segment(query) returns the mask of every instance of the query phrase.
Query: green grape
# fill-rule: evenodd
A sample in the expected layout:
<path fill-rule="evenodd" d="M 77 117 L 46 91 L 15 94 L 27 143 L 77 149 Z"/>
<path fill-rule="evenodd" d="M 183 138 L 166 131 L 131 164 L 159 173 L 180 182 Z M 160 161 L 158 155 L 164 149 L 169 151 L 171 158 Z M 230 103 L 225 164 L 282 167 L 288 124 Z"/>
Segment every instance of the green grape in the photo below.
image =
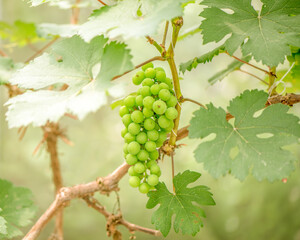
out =
<path fill-rule="evenodd" d="M 124 154 L 128 154 L 128 149 L 127 151 L 128 143 L 125 143 L 123 146 L 123 152 Z"/>
<path fill-rule="evenodd" d="M 145 161 L 149 158 L 149 154 L 146 150 L 142 150 L 137 154 L 137 158 L 141 161 Z"/>
<path fill-rule="evenodd" d="M 121 130 L 121 135 L 124 139 L 125 134 L 129 131 L 127 130 L 129 129 L 125 128 Z"/>
<path fill-rule="evenodd" d="M 147 134 L 144 132 L 140 132 L 136 137 L 136 141 L 141 144 L 145 144 L 147 141 Z"/>
<path fill-rule="evenodd" d="M 122 118 L 122 120 L 123 124 L 127 127 L 132 121 L 131 119 L 131 115 L 129 114 L 125 114 Z"/>
<path fill-rule="evenodd" d="M 170 99 L 166 102 L 168 107 L 175 107 L 177 103 L 177 98 L 175 96 L 171 95 Z"/>
<path fill-rule="evenodd" d="M 155 78 L 156 74 L 156 71 L 152 68 L 147 68 L 145 71 L 145 75 L 147 78 L 151 78 L 151 79 Z"/>
<path fill-rule="evenodd" d="M 170 126 L 171 122 L 169 119 L 168 119 L 163 115 L 164 116 L 160 116 L 158 120 L 158 123 L 161 128 L 168 128 Z"/>
<path fill-rule="evenodd" d="M 148 140 L 155 141 L 159 138 L 159 132 L 158 131 L 154 129 L 155 130 L 151 130 L 147 132 L 147 137 L 150 139 Z"/>
<path fill-rule="evenodd" d="M 140 144 L 138 142 L 134 141 L 133 141 L 129 143 L 127 148 L 129 153 L 133 155 L 137 155 L 139 153 L 140 149 Z"/>
<path fill-rule="evenodd" d="M 149 78 L 145 78 L 142 82 L 142 86 L 147 86 L 151 87 L 154 83 L 153 79 Z"/>
<path fill-rule="evenodd" d="M 149 131 L 149 130 L 153 130 L 155 127 L 155 121 L 153 119 L 149 118 L 147 118 L 144 122 L 144 128 Z"/>
<path fill-rule="evenodd" d="M 135 101 L 137 106 L 143 106 L 143 96 L 142 95 L 138 95 L 138 97 L 137 95 Z"/>
<path fill-rule="evenodd" d="M 119 110 L 119 114 L 121 118 L 122 117 L 126 114 L 129 114 L 129 109 L 125 106 L 121 106 Z"/>
<path fill-rule="evenodd" d="M 164 82 L 165 83 L 170 87 L 171 86 L 172 86 L 173 82 L 172 83 L 172 79 L 168 78 L 166 78 Z M 171 88 L 172 88 L 172 87 L 171 87 Z"/>
<path fill-rule="evenodd" d="M 161 89 L 165 89 L 169 90 L 169 86 L 165 83 L 160 83 L 159 85 Z"/>
<path fill-rule="evenodd" d="M 149 184 L 147 183 L 143 183 L 139 185 L 139 191 L 144 194 L 147 194 L 149 192 L 150 188 Z"/>
<path fill-rule="evenodd" d="M 160 115 L 164 114 L 167 108 L 167 106 L 165 102 L 161 100 L 158 100 L 154 102 L 152 107 L 154 112 Z"/>
<path fill-rule="evenodd" d="M 151 166 L 150 169 L 151 174 L 155 174 L 155 175 L 159 174 L 160 170 L 161 171 L 159 166 L 156 164 L 155 166 L 155 164 Z"/>
<path fill-rule="evenodd" d="M 134 171 L 140 174 L 144 172 L 145 172 L 146 168 L 144 164 L 140 162 L 137 162 L 134 166 Z"/>
<path fill-rule="evenodd" d="M 148 161 L 146 165 L 149 170 L 151 166 L 157 164 L 156 160 L 152 160 Z"/>
<path fill-rule="evenodd" d="M 145 118 L 149 118 L 153 116 L 154 114 L 154 113 L 151 109 L 147 108 L 143 108 L 143 113 Z"/>
<path fill-rule="evenodd" d="M 151 186 L 155 186 L 159 183 L 159 179 L 157 175 L 152 174 L 148 176 L 146 182 L 147 180 L 147 183 Z"/>
<path fill-rule="evenodd" d="M 135 106 L 135 97 L 133 96 L 127 96 L 124 100 L 124 105 L 129 108 L 131 108 Z"/>
<path fill-rule="evenodd" d="M 158 84 L 153 84 L 150 88 L 150 92 L 154 95 L 158 95 L 158 94 L 161 89 L 160 85 Z"/>
<path fill-rule="evenodd" d="M 160 71 L 165 72 L 165 70 L 161 67 L 157 67 L 155 68 L 154 68 L 157 72 Z"/>
<path fill-rule="evenodd" d="M 166 75 L 164 71 L 157 71 L 156 69 L 156 77 L 157 81 L 162 82 L 164 82 L 166 78 Z"/>
<path fill-rule="evenodd" d="M 138 162 L 138 159 L 135 155 L 129 154 L 126 156 L 126 160 L 127 164 L 132 165 L 133 165 Z"/>
<path fill-rule="evenodd" d="M 135 141 L 135 136 L 130 133 L 126 133 L 124 137 L 124 139 L 126 143 L 131 143 L 129 142 Z"/>
<path fill-rule="evenodd" d="M 135 123 L 130 123 L 128 127 L 128 132 L 133 135 L 137 135 L 139 133 L 141 128 L 139 124 Z"/>
<path fill-rule="evenodd" d="M 174 127 L 174 122 L 170 120 L 170 124 L 169 127 L 165 128 L 165 131 L 170 132 L 171 132 Z"/>
<path fill-rule="evenodd" d="M 173 107 L 170 107 L 166 110 L 165 115 L 168 119 L 172 120 L 176 119 L 178 115 L 178 111 Z"/>
<path fill-rule="evenodd" d="M 163 146 L 164 143 L 165 142 L 159 139 L 155 142 L 157 147 L 159 147 Z"/>
<path fill-rule="evenodd" d="M 155 100 L 153 97 L 149 96 L 148 96 L 144 98 L 143 101 L 143 105 L 147 108 L 151 110 L 152 110 L 153 102 L 154 104 Z"/>
<path fill-rule="evenodd" d="M 159 153 L 156 149 L 156 151 L 150 152 L 149 155 L 150 159 L 153 160 L 157 160 L 159 157 Z"/>
<path fill-rule="evenodd" d="M 170 99 L 171 95 L 170 91 L 166 89 L 161 89 L 158 96 L 159 96 L 160 99 L 164 101 L 168 101 Z"/>
<path fill-rule="evenodd" d="M 155 142 L 151 141 L 148 141 L 147 143 L 146 141 L 145 148 L 148 152 L 152 152 L 156 150 L 156 146 Z"/>
<path fill-rule="evenodd" d="M 135 110 L 135 111 L 131 113 L 131 120 L 136 123 L 139 123 L 143 122 L 144 118 L 144 116 L 142 112 L 137 110 Z"/>
<path fill-rule="evenodd" d="M 129 177 L 130 176 L 137 176 L 140 174 L 138 173 L 134 170 L 134 166 L 131 166 L 128 170 Z"/>
<path fill-rule="evenodd" d="M 154 66 L 152 62 L 148 63 L 144 65 L 141 67 L 143 71 L 144 71 L 149 68 L 153 68 Z"/>
<path fill-rule="evenodd" d="M 159 131 L 160 129 L 160 125 L 159 127 L 158 123 L 155 123 L 155 130 Z"/>
<path fill-rule="evenodd" d="M 135 188 L 140 186 L 140 178 L 137 176 L 132 176 L 129 178 L 129 182 L 130 186 Z"/>
<path fill-rule="evenodd" d="M 148 86 L 144 86 L 140 88 L 140 93 L 143 97 L 150 96 L 151 95 L 150 91 L 150 87 Z"/>
<path fill-rule="evenodd" d="M 133 77 L 132 80 L 133 84 L 138 85 L 140 85 L 142 81 L 143 81 L 145 77 L 145 73 L 142 71 L 137 72 Z"/>
<path fill-rule="evenodd" d="M 160 133 L 159 131 L 159 136 L 158 140 L 163 141 L 164 142 L 167 138 L 167 133 L 165 131 L 161 131 Z"/>

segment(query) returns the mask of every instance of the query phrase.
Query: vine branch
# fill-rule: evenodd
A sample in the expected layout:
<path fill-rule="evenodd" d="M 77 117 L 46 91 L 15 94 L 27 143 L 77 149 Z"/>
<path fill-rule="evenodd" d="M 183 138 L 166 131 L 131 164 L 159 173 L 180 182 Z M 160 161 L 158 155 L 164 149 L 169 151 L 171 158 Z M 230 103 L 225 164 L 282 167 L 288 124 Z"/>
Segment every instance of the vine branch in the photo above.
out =
<path fill-rule="evenodd" d="M 257 79 L 267 85 L 269 85 L 267 81 L 266 83 L 266 81 L 251 73 L 247 71 L 240 69 L 237 70 L 241 72 L 242 72 L 251 76 Z"/>

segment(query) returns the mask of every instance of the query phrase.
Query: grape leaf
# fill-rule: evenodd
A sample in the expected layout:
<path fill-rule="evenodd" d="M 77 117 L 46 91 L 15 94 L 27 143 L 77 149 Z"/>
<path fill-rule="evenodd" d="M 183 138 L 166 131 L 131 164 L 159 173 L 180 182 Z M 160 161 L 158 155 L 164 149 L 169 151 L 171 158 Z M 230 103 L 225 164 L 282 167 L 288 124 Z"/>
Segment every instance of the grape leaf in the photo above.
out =
<path fill-rule="evenodd" d="M 16 64 L 13 63 L 12 59 L 5 57 L 0 57 L 0 85 L 8 83 L 8 81 L 11 77 L 12 75 L 17 69 L 22 67 L 24 65 L 20 63 Z"/>
<path fill-rule="evenodd" d="M 78 25 L 72 24 L 57 24 L 47 23 L 44 23 L 37 25 L 37 29 L 36 31 L 39 36 L 43 38 L 53 38 L 51 37 L 56 36 L 65 37 L 63 38 L 71 37 L 77 33 L 78 29 Z"/>
<path fill-rule="evenodd" d="M 200 27 L 202 30 L 204 44 L 211 42 L 217 42 L 223 39 L 226 35 L 230 34 L 230 37 L 226 40 L 225 45 L 226 50 L 232 55 L 237 48 L 241 46 L 244 55 L 252 54 L 255 60 L 263 63 L 269 66 L 276 66 L 284 61 L 286 55 L 290 54 L 289 44 L 300 47 L 300 14 L 300 1 L 290 0 L 261 0 L 263 4 L 261 9 L 258 13 L 251 5 L 251 0 L 205 0 L 200 3 L 209 7 L 200 14 L 204 19 Z M 221 9 L 228 9 L 233 11 L 233 13 L 227 13 Z"/>
<path fill-rule="evenodd" d="M 274 104 L 264 109 L 267 99 L 269 95 L 263 91 L 253 90 L 251 91 L 247 90 L 231 101 L 228 110 L 235 118 L 233 125 L 226 121 L 226 111 L 221 108 L 217 108 L 210 104 L 207 105 L 207 109 L 201 109 L 196 111 L 190 123 L 189 134 L 189 138 L 203 138 L 213 133 L 216 134 L 215 138 L 209 141 L 203 142 L 198 146 L 194 153 L 197 161 L 204 163 L 204 168 L 209 171 L 211 175 L 217 178 L 229 172 L 240 180 L 244 180 L 250 172 L 258 180 L 268 179 L 270 181 L 287 177 L 294 169 L 294 163 L 297 159 L 292 153 L 282 148 L 284 146 L 297 143 L 300 136 L 300 129 L 299 118 L 291 114 L 287 113 L 289 107 L 282 104 Z M 258 117 L 254 117 L 255 112 L 263 109 L 262 113 Z"/>
<path fill-rule="evenodd" d="M 187 62 L 180 64 L 180 71 L 183 73 L 185 73 L 186 70 L 191 71 L 192 69 L 197 67 L 199 63 L 204 63 L 212 61 L 212 59 L 216 56 L 217 56 L 224 50 L 224 46 L 222 45 L 207 53 L 202 55 L 202 56 L 194 58 L 195 59 L 190 60 Z"/>
<path fill-rule="evenodd" d="M 215 205 L 214 201 L 208 187 L 200 185 L 191 188 L 187 188 L 187 185 L 194 182 L 200 178 L 201 174 L 193 171 L 186 170 L 185 172 L 177 174 L 174 178 L 173 181 L 175 189 L 175 194 L 171 193 L 166 187 L 165 183 L 159 183 L 156 187 L 157 191 L 152 191 L 148 193 L 149 200 L 148 201 L 146 207 L 150 209 L 155 207 L 158 204 L 160 204 L 159 208 L 152 214 L 152 223 L 155 224 L 156 229 L 160 230 L 162 234 L 166 237 L 171 229 L 172 221 L 172 215 L 176 215 L 173 225 L 175 232 L 178 233 L 180 229 L 184 235 L 185 234 L 196 235 L 200 230 L 203 225 L 201 217 L 205 217 L 205 213 L 198 205 Z"/>
<path fill-rule="evenodd" d="M 117 85 L 111 86 L 110 81 L 113 77 L 133 68 L 130 52 L 126 49 L 126 45 L 113 42 L 107 43 L 107 39 L 101 36 L 93 39 L 90 43 L 85 43 L 79 36 L 75 36 L 69 39 L 65 39 L 53 45 L 52 54 L 45 53 L 17 72 L 10 81 L 13 84 L 18 84 L 20 88 L 34 89 L 38 91 L 28 91 L 23 94 L 10 99 L 5 105 L 9 105 L 6 115 L 8 121 L 9 127 L 16 127 L 25 126 L 31 124 L 38 126 L 44 125 L 48 120 L 55 122 L 66 113 L 75 114 L 79 119 L 83 119 L 88 113 L 95 111 L 107 103 L 107 92 L 115 97 L 120 97 L 120 89 Z M 68 89 L 61 91 L 59 90 L 63 84 L 68 84 Z M 44 89 L 52 85 L 58 86 L 53 90 Z"/>
<path fill-rule="evenodd" d="M 0 239 L 9 239 L 18 236 L 22 235 L 21 229 L 20 231 L 18 227 L 22 227 L 26 226 L 31 223 L 31 219 L 35 216 L 36 208 L 33 204 L 32 198 L 32 194 L 30 190 L 22 187 L 16 187 L 11 183 L 5 180 L 0 179 Z"/>
<path fill-rule="evenodd" d="M 181 16 L 183 13 L 182 3 L 189 1 L 187 0 L 175 0 L 177 1 L 169 0 L 128 0 L 119 2 L 117 5 L 111 6 L 105 6 L 98 10 L 94 11 L 88 22 L 84 23 L 79 30 L 79 34 L 84 40 L 89 41 L 96 36 L 104 34 L 110 38 L 115 38 L 121 36 L 125 39 L 150 35 L 156 32 L 159 24 L 164 20 L 169 20 L 177 16 Z M 138 9 L 143 15 L 138 14 Z"/>

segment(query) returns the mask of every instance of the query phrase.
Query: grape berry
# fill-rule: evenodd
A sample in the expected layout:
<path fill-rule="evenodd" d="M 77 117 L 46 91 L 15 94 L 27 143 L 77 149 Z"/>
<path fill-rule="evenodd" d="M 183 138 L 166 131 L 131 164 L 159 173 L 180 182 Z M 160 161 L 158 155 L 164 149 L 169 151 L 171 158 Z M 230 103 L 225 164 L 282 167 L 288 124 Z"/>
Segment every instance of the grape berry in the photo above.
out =
<path fill-rule="evenodd" d="M 132 78 L 133 84 L 138 85 L 142 84 L 138 91 L 136 96 L 130 95 L 124 99 L 123 104 L 119 110 L 119 114 L 125 127 L 121 132 L 121 136 L 124 138 L 125 143 L 123 149 L 125 160 L 131 166 L 128 171 L 130 176 L 129 183 L 134 189 L 138 187 L 140 192 L 146 194 L 158 184 L 161 173 L 160 167 L 156 163 L 159 156 L 158 148 L 162 146 L 167 137 L 167 133 L 171 131 L 174 125 L 173 121 L 177 117 L 178 113 L 175 107 L 177 100 L 174 94 L 172 80 L 166 77 L 165 71 L 161 68 L 154 68 L 152 62 L 142 66 L 142 71 L 138 71 Z"/>

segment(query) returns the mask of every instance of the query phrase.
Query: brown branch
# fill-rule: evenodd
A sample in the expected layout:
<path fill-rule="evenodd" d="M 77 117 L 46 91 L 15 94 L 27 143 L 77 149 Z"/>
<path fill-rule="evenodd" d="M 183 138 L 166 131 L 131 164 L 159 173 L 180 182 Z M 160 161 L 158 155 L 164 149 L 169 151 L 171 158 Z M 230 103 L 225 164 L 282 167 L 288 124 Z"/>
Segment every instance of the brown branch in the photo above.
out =
<path fill-rule="evenodd" d="M 238 71 L 242 72 L 251 76 L 257 79 L 267 85 L 269 85 L 267 81 L 266 83 L 266 81 L 251 73 L 241 69 L 238 69 Z"/>
<path fill-rule="evenodd" d="M 292 106 L 295 104 L 300 102 L 300 94 L 288 93 L 284 96 L 280 95 L 276 95 L 269 97 L 267 101 L 266 106 L 268 106 L 272 104 L 281 103 L 285 105 Z"/>
<path fill-rule="evenodd" d="M 78 24 L 80 9 L 81 8 L 78 8 L 77 4 L 78 4 L 82 1 L 80 0 L 76 0 L 76 2 L 74 6 L 73 8 L 72 6 L 72 12 L 71 19 L 70 23 L 75 25 Z"/>
<path fill-rule="evenodd" d="M 182 103 L 188 101 L 196 104 L 206 109 L 206 106 L 196 101 L 189 98 L 182 98 L 181 101 Z"/>
<path fill-rule="evenodd" d="M 107 5 L 107 4 L 100 0 L 97 1 L 99 2 L 103 5 Z"/>
<path fill-rule="evenodd" d="M 112 78 L 112 81 L 123 76 L 128 73 L 138 68 L 139 68 L 148 63 L 156 60 L 161 61 L 165 61 L 165 59 L 164 58 L 160 56 L 155 56 L 157 57 L 154 57 L 142 63 L 137 65 L 132 69 L 123 73 L 123 74 L 116 76 Z"/>
<path fill-rule="evenodd" d="M 165 46 L 166 39 L 168 31 L 169 23 L 169 21 L 166 21 L 164 33 L 162 43 L 162 44 L 160 45 Z"/>

